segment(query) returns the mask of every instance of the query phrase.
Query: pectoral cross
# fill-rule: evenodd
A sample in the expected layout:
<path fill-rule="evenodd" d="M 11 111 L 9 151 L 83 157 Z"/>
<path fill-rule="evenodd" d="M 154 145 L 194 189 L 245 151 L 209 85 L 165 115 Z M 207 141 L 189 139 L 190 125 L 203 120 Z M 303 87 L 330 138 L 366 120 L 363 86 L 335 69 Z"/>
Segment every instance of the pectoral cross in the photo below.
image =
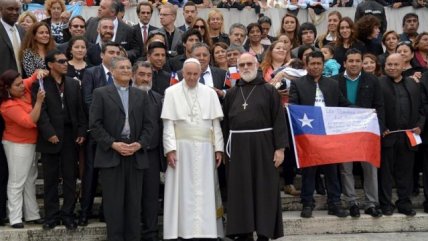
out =
<path fill-rule="evenodd" d="M 248 105 L 245 101 L 242 105 L 244 110 L 245 110 Z"/>

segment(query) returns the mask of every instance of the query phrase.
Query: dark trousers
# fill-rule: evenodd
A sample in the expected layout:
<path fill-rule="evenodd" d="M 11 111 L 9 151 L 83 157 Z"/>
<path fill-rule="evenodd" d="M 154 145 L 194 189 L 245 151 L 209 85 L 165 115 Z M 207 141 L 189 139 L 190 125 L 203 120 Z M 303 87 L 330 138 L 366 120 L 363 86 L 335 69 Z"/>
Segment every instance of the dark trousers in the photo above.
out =
<path fill-rule="evenodd" d="M 82 187 L 81 210 L 81 216 L 91 216 L 93 204 L 98 181 L 98 169 L 94 167 L 94 162 L 96 147 L 96 143 L 92 136 L 88 135 L 88 138 L 86 143 L 85 154 L 85 162 L 82 180 Z M 102 208 L 100 208 L 100 215 L 102 215 Z"/>
<path fill-rule="evenodd" d="M 425 201 L 424 202 L 424 208 L 427 207 L 428 207 L 428 145 L 423 144 L 420 147 L 423 153 L 423 185 Z"/>
<path fill-rule="evenodd" d="M 8 173 L 8 169 L 7 160 L 4 151 L 2 143 L 0 146 L 0 220 L 2 220 L 6 218 L 6 207 L 7 193 Z"/>
<path fill-rule="evenodd" d="M 389 206 L 393 205 L 391 201 L 393 183 L 395 182 L 398 198 L 396 203 L 397 207 L 411 205 L 410 197 L 413 189 L 413 168 L 415 155 L 415 151 L 410 150 L 406 135 L 402 133 L 391 134 L 396 136 L 396 141 L 392 147 L 382 147 L 382 156 L 381 165 L 379 171 L 379 201 L 381 206 Z"/>
<path fill-rule="evenodd" d="M 331 164 L 329 165 L 325 165 L 321 166 L 313 167 L 302 168 L 302 178 L 301 201 L 304 206 L 314 206 L 314 201 L 313 196 L 315 188 L 315 182 L 317 170 L 320 167 L 325 176 L 326 184 L 328 192 L 327 191 L 328 199 L 327 201 L 329 206 L 336 205 L 340 204 L 340 197 L 341 193 L 340 182 L 338 176 L 338 168 L 337 164 Z"/>
<path fill-rule="evenodd" d="M 64 128 L 64 137 L 61 152 L 53 154 L 47 153 L 42 153 L 41 157 L 43 165 L 44 185 L 44 196 L 45 218 L 46 222 L 52 222 L 60 218 L 65 219 L 70 219 L 74 218 L 74 212 L 76 197 L 76 176 L 77 152 L 74 139 L 71 132 L 71 128 Z M 58 187 L 60 174 L 61 174 L 63 182 L 62 188 L 64 201 L 61 210 L 61 214 L 59 211 L 59 200 Z"/>
<path fill-rule="evenodd" d="M 110 241 L 140 241 L 140 221 L 141 205 L 143 170 L 135 168 L 135 156 L 129 157 L 121 157 L 120 165 L 109 168 L 100 168 L 100 180 L 103 190 L 104 214 L 107 225 L 107 239 Z"/>
<path fill-rule="evenodd" d="M 154 241 L 158 240 L 158 221 L 159 199 L 160 177 L 160 169 L 159 150 L 157 149 L 148 152 L 150 163 L 149 168 L 145 169 L 143 173 L 142 193 L 144 194 L 142 197 L 142 240 L 149 241 Z"/>
<path fill-rule="evenodd" d="M 291 147 L 291 148 L 286 150 L 286 154 L 284 159 L 283 168 L 284 184 L 287 185 L 294 185 L 294 180 L 296 175 L 296 171 L 297 167 L 295 157 L 294 150 L 295 149 Z"/>

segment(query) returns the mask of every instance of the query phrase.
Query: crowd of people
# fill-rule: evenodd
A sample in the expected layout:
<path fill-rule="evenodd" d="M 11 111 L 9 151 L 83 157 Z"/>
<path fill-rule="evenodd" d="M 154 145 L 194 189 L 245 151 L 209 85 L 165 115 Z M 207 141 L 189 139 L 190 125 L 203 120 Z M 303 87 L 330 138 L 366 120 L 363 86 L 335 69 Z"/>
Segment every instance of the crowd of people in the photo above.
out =
<path fill-rule="evenodd" d="M 403 17 L 401 34 L 388 29 L 383 7 L 387 5 L 396 8 L 410 5 L 411 1 L 316 1 L 220 1 L 215 4 L 206 0 L 182 1 L 143 1 L 136 6 L 139 23 L 132 25 L 123 20 L 124 4 L 119 0 L 99 0 L 98 15 L 88 19 L 68 14 L 64 0 L 43 0 L 48 18 L 40 21 L 29 11 L 22 12 L 21 1 L 1 0 L 0 9 L 0 103 L 2 143 L 0 150 L 0 226 L 4 226 L 7 218 L 11 228 L 24 228 L 25 224 L 40 224 L 46 231 L 62 224 L 69 230 L 88 225 L 95 213 L 107 223 L 107 240 L 160 240 L 158 229 L 159 208 L 163 208 L 163 240 L 217 240 L 226 236 L 236 240 L 253 240 L 254 231 L 260 241 L 284 236 L 280 192 L 300 197 L 302 205 L 301 218 L 310 218 L 315 205 L 314 193 L 327 195 L 328 215 L 360 217 L 360 209 L 375 218 L 393 214 L 395 210 L 408 216 L 416 215 L 410 196 L 420 194 L 419 177 L 423 172 L 424 212 L 428 212 L 428 133 L 424 131 L 428 102 L 428 32 L 418 32 L 419 16 L 410 12 Z M 359 160 L 348 163 L 324 165 L 297 169 L 292 138 L 285 108 L 288 104 L 317 106 L 371 108 L 376 109 L 381 137 L 381 168 Z M 248 24 L 234 23 L 226 31 L 222 13 L 218 8 L 246 8 L 251 8 L 284 7 L 288 9 L 275 36 L 270 35 L 273 20 L 260 14 L 255 22 Z M 310 22 L 300 23 L 296 15 L 299 8 L 311 8 L 314 15 L 325 14 L 328 27 L 320 34 L 316 29 L 317 16 Z M 44 216 L 40 215 L 36 197 L 35 181 L 38 175 L 38 151 L 42 163 L 44 184 Z M 363 176 L 364 202 L 360 202 L 355 190 L 354 167 L 360 167 Z M 339 8 L 323 13 L 331 6 L 347 7 L 357 5 L 355 18 L 343 17 Z M 403 130 L 410 130 L 422 137 L 422 145 L 412 146 Z M 99 211 L 92 210 L 99 182 L 102 190 L 102 203 Z M 159 8 L 160 29 L 150 24 L 154 8 Z M 185 24 L 175 26 L 178 7 L 182 7 Z M 198 16 L 198 9 L 210 7 L 207 20 Z M 301 191 L 295 188 L 296 173 L 301 173 Z M 76 196 L 76 179 L 81 179 L 81 192 Z M 392 198 L 393 186 L 399 198 L 394 203 Z M 62 206 L 58 190 L 58 184 L 62 185 Z M 415 1 L 416 5 L 426 7 L 425 1 Z M 164 188 L 161 184 L 161 173 L 165 173 Z M 80 210 L 75 210 L 76 202 L 80 202 Z"/>

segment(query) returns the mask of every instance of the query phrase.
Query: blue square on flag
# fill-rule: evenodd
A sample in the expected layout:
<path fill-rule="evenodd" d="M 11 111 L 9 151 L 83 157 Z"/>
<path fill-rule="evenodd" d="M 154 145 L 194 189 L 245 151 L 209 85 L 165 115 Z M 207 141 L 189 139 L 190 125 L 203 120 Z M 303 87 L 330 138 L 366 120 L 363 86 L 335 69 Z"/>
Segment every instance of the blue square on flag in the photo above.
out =
<path fill-rule="evenodd" d="M 321 107 L 308 106 L 304 106 L 300 105 L 299 106 L 293 105 L 289 105 L 288 108 L 291 117 L 294 135 L 309 134 L 320 135 L 324 135 L 326 134 Z"/>

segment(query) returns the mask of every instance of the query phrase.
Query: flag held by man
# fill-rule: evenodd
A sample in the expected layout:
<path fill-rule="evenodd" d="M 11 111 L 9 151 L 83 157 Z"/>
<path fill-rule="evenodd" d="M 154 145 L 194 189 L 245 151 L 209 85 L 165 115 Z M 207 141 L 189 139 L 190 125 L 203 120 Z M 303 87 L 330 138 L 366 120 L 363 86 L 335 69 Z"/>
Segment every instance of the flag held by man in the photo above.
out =
<path fill-rule="evenodd" d="M 380 133 L 378 120 L 374 109 L 354 108 L 289 105 L 288 112 L 294 142 L 297 164 L 299 168 L 328 164 L 358 161 L 364 161 L 372 163 L 376 167 L 380 167 Z"/>

